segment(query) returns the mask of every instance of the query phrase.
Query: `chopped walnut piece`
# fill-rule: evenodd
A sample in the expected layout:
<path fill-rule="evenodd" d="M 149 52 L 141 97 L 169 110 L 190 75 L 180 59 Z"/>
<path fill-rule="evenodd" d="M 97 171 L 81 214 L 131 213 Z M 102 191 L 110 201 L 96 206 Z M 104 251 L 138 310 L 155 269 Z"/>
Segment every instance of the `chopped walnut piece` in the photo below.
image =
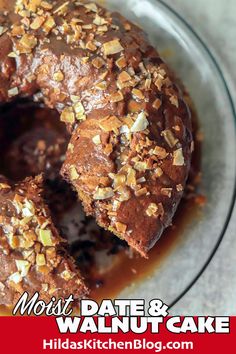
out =
<path fill-rule="evenodd" d="M 60 275 L 64 280 L 68 281 L 72 279 L 74 279 L 72 278 L 76 275 L 75 274 L 68 270 L 64 270 Z"/>
<path fill-rule="evenodd" d="M 53 7 L 53 5 L 46 1 L 40 1 L 40 6 L 47 10 L 51 10 Z"/>
<path fill-rule="evenodd" d="M 67 1 L 61 5 L 56 9 L 52 12 L 55 14 L 57 14 L 61 15 L 66 13 L 68 9 L 69 1 Z"/>
<path fill-rule="evenodd" d="M 103 91 L 107 89 L 107 82 L 106 81 L 102 81 L 102 82 L 96 84 L 95 86 L 98 90 L 102 90 Z"/>
<path fill-rule="evenodd" d="M 160 134 L 165 137 L 164 138 L 168 145 L 172 148 L 176 145 L 179 140 L 174 136 L 171 130 L 167 129 L 168 130 L 165 130 Z"/>
<path fill-rule="evenodd" d="M 176 189 L 178 192 L 182 192 L 184 189 L 182 185 L 181 184 L 177 184 L 179 185 L 176 185 Z"/>
<path fill-rule="evenodd" d="M 115 224 L 117 231 L 122 233 L 126 232 L 127 228 L 127 225 L 124 224 L 120 222 L 116 222 Z"/>
<path fill-rule="evenodd" d="M 157 110 L 160 108 L 162 103 L 160 99 L 157 98 L 153 103 L 152 107 L 153 105 L 153 109 L 154 108 Z"/>
<path fill-rule="evenodd" d="M 122 174 L 118 174 L 113 177 L 114 183 L 113 181 L 113 186 L 115 190 L 119 189 L 120 187 L 124 187 L 126 182 L 126 176 Z"/>
<path fill-rule="evenodd" d="M 44 245 L 42 246 L 53 246 L 54 244 L 52 240 L 52 234 L 51 230 L 47 229 L 49 230 L 40 229 L 39 232 L 39 238 L 40 242 Z"/>
<path fill-rule="evenodd" d="M 11 274 L 8 279 L 10 280 L 8 281 L 14 282 L 12 283 L 18 284 L 22 281 L 22 277 L 20 273 L 18 272 L 14 272 L 16 273 Z"/>
<path fill-rule="evenodd" d="M 105 132 L 115 131 L 121 127 L 123 123 L 122 122 L 118 117 L 114 116 L 109 116 L 103 119 L 99 122 L 99 126 L 100 126 L 102 130 L 107 131 Z"/>
<path fill-rule="evenodd" d="M 148 191 L 146 187 L 140 189 L 136 191 L 135 190 L 135 195 L 138 197 L 145 195 L 149 194 L 148 193 Z"/>
<path fill-rule="evenodd" d="M 0 36 L 7 31 L 7 28 L 2 26 L 0 26 Z"/>
<path fill-rule="evenodd" d="M 97 57 L 92 60 L 92 64 L 95 68 L 99 69 L 105 65 L 105 63 L 103 59 L 99 57 Z"/>
<path fill-rule="evenodd" d="M 18 95 L 19 91 L 17 87 L 15 87 L 8 90 L 8 95 L 9 97 L 13 97 L 17 95 Z"/>
<path fill-rule="evenodd" d="M 176 166 L 183 166 L 185 164 L 184 155 L 183 157 L 183 152 L 182 148 L 180 148 L 175 151 L 174 150 L 173 157 L 173 165 Z"/>
<path fill-rule="evenodd" d="M 51 32 L 50 31 L 56 26 L 56 24 L 52 16 L 50 16 L 50 18 L 49 16 L 43 24 L 43 28 L 44 30 L 47 34 Z"/>
<path fill-rule="evenodd" d="M 97 14 L 96 14 L 94 19 L 93 22 L 95 25 L 100 26 L 108 24 L 108 21 L 101 17 Z"/>
<path fill-rule="evenodd" d="M 136 171 L 132 168 L 130 168 L 132 167 L 128 168 L 127 177 L 127 186 L 131 187 L 131 188 L 135 186 L 137 184 L 136 177 Z"/>
<path fill-rule="evenodd" d="M 165 148 L 159 147 L 161 146 L 157 146 L 153 149 L 152 153 L 158 157 L 160 159 L 165 159 L 168 155 L 168 154 Z"/>
<path fill-rule="evenodd" d="M 171 96 L 169 99 L 172 105 L 176 106 L 178 108 L 179 107 L 179 103 L 178 98 L 177 96 Z"/>
<path fill-rule="evenodd" d="M 122 101 L 124 98 L 124 97 L 121 91 L 118 91 L 118 92 L 111 94 L 110 99 L 110 101 L 114 103 Z"/>
<path fill-rule="evenodd" d="M 97 189 L 94 194 L 93 197 L 96 200 L 103 200 L 108 199 L 113 197 L 114 195 L 113 189 L 109 187 L 105 188 L 97 188 Z"/>
<path fill-rule="evenodd" d="M 37 266 L 42 266 L 46 265 L 46 260 L 44 254 L 37 254 L 36 257 L 36 262 Z"/>
<path fill-rule="evenodd" d="M 140 162 L 136 162 L 134 166 L 135 169 L 139 171 L 143 171 L 147 170 L 148 166 L 147 167 L 147 162 L 139 161 Z"/>
<path fill-rule="evenodd" d="M 123 71 L 119 74 L 118 79 L 119 81 L 123 83 L 123 82 L 127 82 L 127 81 L 131 80 L 131 76 L 125 71 Z"/>
<path fill-rule="evenodd" d="M 121 44 L 119 39 L 115 39 L 115 40 L 110 41 L 103 44 L 104 55 L 105 54 L 107 56 L 111 55 L 116 54 L 124 50 L 124 49 Z"/>
<path fill-rule="evenodd" d="M 36 37 L 32 35 L 28 34 L 24 34 L 20 40 L 19 43 L 23 50 L 20 51 L 23 53 L 30 53 L 32 50 L 37 45 L 37 41 L 38 42 Z"/>
<path fill-rule="evenodd" d="M 35 18 L 34 19 L 30 26 L 31 29 L 36 30 L 40 28 L 44 22 L 45 21 L 45 17 L 41 16 L 38 16 Z"/>
<path fill-rule="evenodd" d="M 73 181 L 77 180 L 80 176 L 79 175 L 77 171 L 75 166 L 71 165 L 73 166 L 70 166 L 70 179 Z"/>
<path fill-rule="evenodd" d="M 132 91 L 132 93 L 133 97 L 139 99 L 139 100 L 143 100 L 145 97 L 142 92 L 141 90 L 134 88 Z"/>
<path fill-rule="evenodd" d="M 95 145 L 97 145 L 101 144 L 101 139 L 100 135 L 97 135 L 92 138 L 92 139 Z"/>
<path fill-rule="evenodd" d="M 73 108 L 71 107 L 66 107 L 62 112 L 60 118 L 61 121 L 67 123 L 73 124 L 75 121 L 75 115 L 73 111 Z"/>
<path fill-rule="evenodd" d="M 84 120 L 86 119 L 85 110 L 83 104 L 80 102 L 76 102 L 73 106 L 75 113 L 77 121 L 78 120 Z"/>
<path fill-rule="evenodd" d="M 90 11 L 97 13 L 98 13 L 98 9 L 96 4 L 94 3 L 87 3 L 89 4 L 85 4 L 84 7 Z"/>
<path fill-rule="evenodd" d="M 86 44 L 86 49 L 88 49 L 93 52 L 95 52 L 97 49 L 96 45 L 91 41 L 88 41 Z"/>
<path fill-rule="evenodd" d="M 150 217 L 156 217 L 158 214 L 158 205 L 154 203 L 150 203 L 147 209 L 146 210 L 146 214 Z"/>
<path fill-rule="evenodd" d="M 127 65 L 127 64 L 126 60 L 124 56 L 120 57 L 120 58 L 116 60 L 116 64 L 119 69 L 122 69 L 126 67 Z"/>
<path fill-rule="evenodd" d="M 16 264 L 18 271 L 21 275 L 21 277 L 25 277 L 28 273 L 31 265 L 30 264 L 28 261 L 24 260 L 16 260 Z"/>
<path fill-rule="evenodd" d="M 173 188 L 162 188 L 161 190 L 161 194 L 168 197 L 169 198 L 171 198 L 172 194 L 172 192 Z"/>
<path fill-rule="evenodd" d="M 4 183 L 0 183 L 0 190 L 6 189 L 10 189 L 11 188 L 8 184 Z"/>
<path fill-rule="evenodd" d="M 131 128 L 131 132 L 133 133 L 135 132 L 139 132 L 144 130 L 148 127 L 149 123 L 149 122 L 146 117 L 146 113 L 144 112 L 140 112 L 142 113 L 139 113 L 136 120 Z"/>
<path fill-rule="evenodd" d="M 63 75 L 62 71 L 57 71 L 59 72 L 55 72 L 53 75 L 53 79 L 58 82 L 60 82 L 64 80 L 64 73 Z"/>

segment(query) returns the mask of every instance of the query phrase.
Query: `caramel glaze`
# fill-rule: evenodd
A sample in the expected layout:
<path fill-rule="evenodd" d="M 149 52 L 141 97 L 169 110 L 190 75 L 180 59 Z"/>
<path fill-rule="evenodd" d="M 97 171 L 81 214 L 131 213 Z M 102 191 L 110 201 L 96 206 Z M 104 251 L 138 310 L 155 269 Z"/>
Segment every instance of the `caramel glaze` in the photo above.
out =
<path fill-rule="evenodd" d="M 78 261 L 80 268 L 86 279 L 87 285 L 91 290 L 90 297 L 99 301 L 104 298 L 114 298 L 126 287 L 137 283 L 151 274 L 156 269 L 179 242 L 185 228 L 193 219 L 200 216 L 201 205 L 205 202 L 205 198 L 196 194 L 196 188 L 200 181 L 201 159 L 201 144 L 198 133 L 199 129 L 196 114 L 193 114 L 193 123 L 195 142 L 195 150 L 193 154 L 191 171 L 185 195 L 174 218 L 173 224 L 166 231 L 155 247 L 150 251 L 148 261 L 130 250 L 125 242 L 121 241 L 110 233 L 98 227 L 93 220 L 82 215 L 82 221 L 78 224 L 75 218 L 65 222 L 65 216 L 72 208 L 79 206 L 75 196 L 66 183 L 60 181 L 56 175 L 59 170 L 59 165 L 50 160 L 50 153 L 46 158 L 43 165 L 38 164 L 38 168 L 43 168 L 46 174 L 45 187 L 45 198 L 49 205 L 55 224 L 66 237 L 69 233 L 73 240 L 69 239 L 71 246 L 71 252 Z M 50 145 L 49 136 L 66 143 L 60 146 L 62 160 L 65 152 L 68 135 L 63 126 L 59 123 L 56 112 L 23 102 L 16 105 L 5 106 L 1 114 L 0 123 L 1 153 L 0 172 L 15 182 L 25 176 L 40 173 L 39 169 L 34 171 L 35 147 L 32 141 L 37 143 L 37 139 L 45 138 L 46 142 Z M 109 261 L 101 267 L 95 256 L 100 253 Z M 10 309 L 0 305 L 0 315 L 11 315 Z M 20 152 L 24 170 L 20 170 L 16 167 Z M 66 195 L 63 199 L 68 201 L 59 209 L 57 200 Z M 68 233 L 69 225 L 73 223 L 73 231 Z M 19 151 L 22 141 L 24 142 L 24 149 Z M 41 129 L 40 136 L 37 136 L 39 125 Z M 14 119 L 17 111 L 18 120 Z M 89 238 L 83 236 L 89 233 Z M 28 142 L 24 139 L 26 135 Z M 82 208 L 79 213 L 83 213 Z M 11 159 L 7 158 L 10 154 Z"/>

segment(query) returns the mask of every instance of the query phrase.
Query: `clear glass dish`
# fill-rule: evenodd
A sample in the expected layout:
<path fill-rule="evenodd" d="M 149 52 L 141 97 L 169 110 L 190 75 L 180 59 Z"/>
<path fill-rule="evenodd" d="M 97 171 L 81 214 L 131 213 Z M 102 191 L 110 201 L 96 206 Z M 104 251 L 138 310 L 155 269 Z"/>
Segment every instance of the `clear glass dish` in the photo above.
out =
<path fill-rule="evenodd" d="M 228 88 L 219 66 L 205 45 L 188 24 L 176 13 L 161 1 L 149 0 L 111 0 L 105 2 L 105 5 L 120 12 L 130 19 L 138 24 L 147 32 L 152 43 L 162 55 L 168 54 L 165 59 L 174 71 L 182 80 L 191 96 L 196 108 L 204 138 L 202 149 L 202 174 L 201 193 L 207 197 L 207 204 L 203 207 L 200 217 L 193 218 L 184 229 L 178 242 L 172 250 L 165 255 L 164 259 L 150 275 L 138 283 L 130 284 L 118 297 L 123 298 L 143 298 L 147 300 L 158 297 L 171 305 L 175 304 L 189 289 L 200 276 L 211 260 L 223 237 L 228 225 L 231 216 L 235 198 L 235 187 L 236 165 L 235 153 L 236 149 L 235 128 L 235 112 Z"/>

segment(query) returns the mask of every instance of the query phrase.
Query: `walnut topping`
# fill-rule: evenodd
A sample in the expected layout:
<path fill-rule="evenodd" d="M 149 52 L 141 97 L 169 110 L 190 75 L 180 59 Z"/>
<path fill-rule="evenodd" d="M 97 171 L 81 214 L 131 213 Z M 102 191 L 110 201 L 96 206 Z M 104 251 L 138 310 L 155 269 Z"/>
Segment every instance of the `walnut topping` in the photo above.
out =
<path fill-rule="evenodd" d="M 161 190 L 161 194 L 168 197 L 169 198 L 171 198 L 173 188 L 162 188 Z"/>
<path fill-rule="evenodd" d="M 73 111 L 72 107 L 66 107 L 62 112 L 60 118 L 61 121 L 67 123 L 73 124 L 75 121 L 75 115 Z"/>
<path fill-rule="evenodd" d="M 126 82 L 130 80 L 131 80 L 131 76 L 125 71 L 122 71 L 118 77 L 118 80 L 121 82 Z"/>
<path fill-rule="evenodd" d="M 142 113 L 139 113 L 136 120 L 131 128 L 131 133 L 143 131 L 148 127 L 149 123 L 146 117 L 146 113 L 144 112 L 140 112 Z"/>
<path fill-rule="evenodd" d="M 103 46 L 104 54 L 107 56 L 111 55 L 116 54 L 124 50 L 124 49 L 120 43 L 120 40 L 118 39 L 104 43 Z"/>
<path fill-rule="evenodd" d="M 9 97 L 13 97 L 17 95 L 18 95 L 19 91 L 17 87 L 15 87 L 8 90 L 8 95 Z"/>
<path fill-rule="evenodd" d="M 19 42 L 20 48 L 20 52 L 23 53 L 30 53 L 32 50 L 37 44 L 37 38 L 35 36 L 28 34 L 24 34 L 20 40 Z"/>
<path fill-rule="evenodd" d="M 88 3 L 90 4 L 85 4 L 84 7 L 90 11 L 97 13 L 98 11 L 97 5 L 94 3 Z"/>
<path fill-rule="evenodd" d="M 168 154 L 165 148 L 164 148 L 157 146 L 153 149 L 152 153 L 157 156 L 158 156 L 159 159 L 165 159 L 168 155 Z"/>
<path fill-rule="evenodd" d="M 126 176 L 122 174 L 118 174 L 110 177 L 113 179 L 113 184 L 114 190 L 118 190 L 121 188 L 119 187 L 124 187 L 125 185 L 126 180 Z"/>
<path fill-rule="evenodd" d="M 53 75 L 53 79 L 58 82 L 60 82 L 64 80 L 64 73 L 63 75 L 62 71 L 57 71 L 59 72 L 55 72 Z"/>
<path fill-rule="evenodd" d="M 100 26 L 108 24 L 108 20 L 107 22 L 104 18 L 101 17 L 97 14 L 96 13 L 95 18 L 93 21 L 94 24 L 98 26 Z"/>
<path fill-rule="evenodd" d="M 75 274 L 68 270 L 64 270 L 60 275 L 64 280 L 68 281 L 72 279 L 74 279 L 72 278 L 76 275 Z"/>
<path fill-rule="evenodd" d="M 8 184 L 4 183 L 0 183 L 0 190 L 6 189 L 10 189 L 11 188 Z"/>
<path fill-rule="evenodd" d="M 176 185 L 176 189 L 178 192 L 182 192 L 184 188 L 183 187 L 181 184 L 177 184 L 179 185 Z"/>
<path fill-rule="evenodd" d="M 46 1 L 40 1 L 40 6 L 47 10 L 51 10 L 53 8 L 52 4 L 51 4 Z"/>
<path fill-rule="evenodd" d="M 140 189 L 136 191 L 135 190 L 135 195 L 138 197 L 145 195 L 149 194 L 148 193 L 148 191 L 146 187 Z"/>
<path fill-rule="evenodd" d="M 2 26 L 0 26 L 0 36 L 7 31 L 7 28 Z"/>
<path fill-rule="evenodd" d="M 56 26 L 56 24 L 52 16 L 50 16 L 50 18 L 49 16 L 45 22 L 44 21 L 43 28 L 44 30 L 47 34 L 51 32 L 50 31 Z"/>
<path fill-rule="evenodd" d="M 80 102 L 76 102 L 78 103 L 75 103 L 73 107 L 75 112 L 76 118 L 78 120 L 84 120 L 86 119 L 85 110 L 82 103 Z"/>
<path fill-rule="evenodd" d="M 31 29 L 36 30 L 40 28 L 45 21 L 45 18 L 42 16 L 38 16 L 35 18 L 34 19 L 30 26 Z"/>
<path fill-rule="evenodd" d="M 74 181 L 78 179 L 79 177 L 79 175 L 77 171 L 75 166 L 71 165 L 73 166 L 70 166 L 70 177 L 71 181 Z"/>
<path fill-rule="evenodd" d="M 69 1 L 67 1 L 61 5 L 56 9 L 52 12 L 55 14 L 60 14 L 58 15 L 63 14 L 64 14 L 66 13 L 68 9 Z"/>
<path fill-rule="evenodd" d="M 116 64 L 119 69 L 122 69 L 126 67 L 127 65 L 126 60 L 124 56 L 120 57 L 117 61 L 116 59 Z"/>
<path fill-rule="evenodd" d="M 101 140 L 100 135 L 97 135 L 92 138 L 92 139 L 95 145 L 97 145 L 101 144 Z"/>
<path fill-rule="evenodd" d="M 157 110 L 160 108 L 162 103 L 160 99 L 156 99 L 153 103 L 153 108 L 155 108 Z"/>
<path fill-rule="evenodd" d="M 163 170 L 159 167 L 157 167 L 154 171 L 154 175 L 159 178 L 160 177 L 163 175 Z"/>
<path fill-rule="evenodd" d="M 36 262 L 37 266 L 42 266 L 46 265 L 46 260 L 44 254 L 37 254 L 36 257 Z"/>
<path fill-rule="evenodd" d="M 132 168 L 128 168 L 127 177 L 127 186 L 131 187 L 132 188 L 137 184 L 136 179 L 136 171 Z"/>
<path fill-rule="evenodd" d="M 122 101 L 124 98 L 124 97 L 121 91 L 117 91 L 119 92 L 113 93 L 110 97 L 110 101 L 114 103 Z"/>
<path fill-rule="evenodd" d="M 168 130 L 165 130 L 160 134 L 165 137 L 164 138 L 168 145 L 172 148 L 177 144 L 178 140 L 173 134 L 171 130 L 167 129 Z"/>
<path fill-rule="evenodd" d="M 88 41 L 86 44 L 86 49 L 90 49 L 88 50 L 95 52 L 97 49 L 96 45 L 91 41 Z"/>
<path fill-rule="evenodd" d="M 180 148 L 175 151 L 174 150 L 173 157 L 173 165 L 176 166 L 183 166 L 185 162 L 183 154 L 183 152 L 182 148 Z"/>
<path fill-rule="evenodd" d="M 53 246 L 52 235 L 52 234 L 51 230 L 47 229 L 43 230 L 45 229 L 40 229 L 39 232 L 39 238 L 40 242 L 44 245 L 42 246 Z"/>
<path fill-rule="evenodd" d="M 98 90 L 102 90 L 102 91 L 106 90 L 107 86 L 107 82 L 106 81 L 102 81 L 102 82 L 96 84 L 95 86 Z"/>
<path fill-rule="evenodd" d="M 171 96 L 169 99 L 172 105 L 176 106 L 178 109 L 179 105 L 179 104 L 177 96 Z"/>
<path fill-rule="evenodd" d="M 97 57 L 92 60 L 92 64 L 95 68 L 99 69 L 105 65 L 105 63 L 103 59 L 99 57 Z"/>
<path fill-rule="evenodd" d="M 147 162 L 139 161 L 135 163 L 134 168 L 138 171 L 143 171 L 147 170 L 148 167 Z"/>
<path fill-rule="evenodd" d="M 12 283 L 18 284 L 22 281 L 22 277 L 20 273 L 18 272 L 14 272 L 16 273 L 11 274 L 8 279 L 10 280 L 8 281 L 14 282 Z"/>
<path fill-rule="evenodd" d="M 132 94 L 135 99 L 143 100 L 145 97 L 142 92 L 141 90 L 133 88 L 135 89 L 132 90 Z"/>
<path fill-rule="evenodd" d="M 96 200 L 103 200 L 111 198 L 114 196 L 114 192 L 113 192 L 112 188 L 108 187 L 106 188 L 97 188 L 97 189 L 94 194 L 93 197 Z"/>
<path fill-rule="evenodd" d="M 16 260 L 16 264 L 19 274 L 20 272 L 21 277 L 25 277 L 28 273 L 31 265 L 30 264 L 28 261 L 24 260 Z"/>
<path fill-rule="evenodd" d="M 116 228 L 117 231 L 123 233 L 125 233 L 127 229 L 127 225 L 124 224 L 120 222 L 116 222 L 115 224 Z"/>
<path fill-rule="evenodd" d="M 154 217 L 152 216 L 156 217 L 157 215 L 158 209 L 158 205 L 154 203 L 150 203 L 146 211 L 146 214 L 150 217 Z"/>
<path fill-rule="evenodd" d="M 107 132 L 113 131 L 117 131 L 122 125 L 123 124 L 121 120 L 117 117 L 115 116 L 109 116 L 103 119 L 99 122 L 99 127 L 100 125 L 101 129 Z"/>

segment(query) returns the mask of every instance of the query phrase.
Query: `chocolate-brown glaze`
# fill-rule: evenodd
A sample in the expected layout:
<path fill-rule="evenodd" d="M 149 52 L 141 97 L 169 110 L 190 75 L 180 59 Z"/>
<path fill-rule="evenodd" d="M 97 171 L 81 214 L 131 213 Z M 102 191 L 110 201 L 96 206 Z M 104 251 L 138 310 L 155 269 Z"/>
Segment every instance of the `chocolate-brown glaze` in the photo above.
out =
<path fill-rule="evenodd" d="M 63 176 L 73 185 L 83 203 L 86 213 L 95 216 L 98 223 L 126 241 L 144 256 L 155 243 L 163 231 L 170 223 L 183 193 L 190 166 L 192 141 L 190 111 L 184 100 L 182 91 L 155 49 L 151 46 L 142 30 L 128 21 L 117 13 L 111 13 L 97 5 L 86 2 L 18 1 L 15 9 L 16 17 L 6 13 L 2 18 L 2 34 L 0 38 L 0 102 L 6 102 L 17 96 L 32 96 L 37 93 L 37 100 L 42 99 L 49 107 L 57 109 L 61 114 L 61 120 L 65 122 L 72 133 L 71 139 L 62 171 Z"/>
<path fill-rule="evenodd" d="M 49 301 L 53 295 L 57 298 L 65 298 L 73 293 L 75 299 L 82 297 L 87 291 L 79 272 L 72 258 L 68 256 L 64 242 L 59 235 L 52 222 L 49 211 L 44 202 L 41 196 L 42 190 L 42 177 L 38 176 L 33 179 L 29 178 L 13 187 L 9 185 L 5 180 L 0 183 L 0 291 L 0 304 L 9 305 L 14 305 L 23 292 L 26 291 L 31 295 L 38 291 L 42 300 Z"/>

